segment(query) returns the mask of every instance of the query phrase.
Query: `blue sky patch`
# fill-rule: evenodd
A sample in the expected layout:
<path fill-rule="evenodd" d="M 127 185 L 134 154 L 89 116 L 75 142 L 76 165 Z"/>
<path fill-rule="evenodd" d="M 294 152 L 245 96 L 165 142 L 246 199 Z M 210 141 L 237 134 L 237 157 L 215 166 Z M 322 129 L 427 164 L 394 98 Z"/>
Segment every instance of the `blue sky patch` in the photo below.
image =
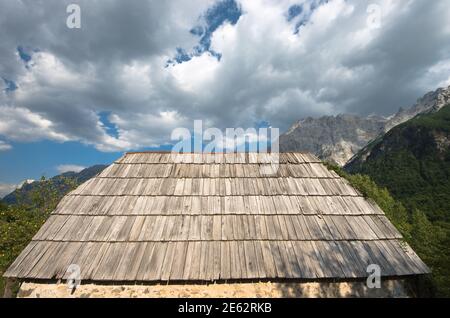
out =
<path fill-rule="evenodd" d="M 189 53 L 185 50 L 181 48 L 177 48 L 177 52 L 174 58 L 167 61 L 167 66 L 182 63 L 191 60 L 194 56 L 199 56 L 206 52 L 209 53 L 220 61 L 222 54 L 211 49 L 211 42 L 212 34 L 222 25 L 227 22 L 233 25 L 237 23 L 242 13 L 240 6 L 236 2 L 235 0 L 222 0 L 217 3 L 206 11 L 207 12 L 200 17 L 202 23 L 193 27 L 189 32 L 199 38 L 199 43 Z"/>
<path fill-rule="evenodd" d="M 294 4 L 296 5 L 292 5 L 288 10 L 287 18 L 289 22 L 293 20 L 296 17 L 300 15 L 303 11 L 303 5 Z"/>
<path fill-rule="evenodd" d="M 270 122 L 265 120 L 264 120 L 257 122 L 255 125 L 255 126 L 257 129 L 264 128 L 270 128 L 271 126 Z"/>
<path fill-rule="evenodd" d="M 125 152 L 102 152 L 89 145 L 78 142 L 67 142 L 61 143 L 47 140 L 38 142 L 26 143 L 20 143 L 16 142 L 10 143 L 13 148 L 11 151 L 2 152 L 0 156 L 0 183 L 17 184 L 28 179 L 39 180 L 43 175 L 47 178 L 60 174 L 57 168 L 60 165 L 77 165 L 87 167 L 99 164 L 109 165 L 122 156 Z M 163 145 L 159 147 L 147 148 L 141 149 L 144 151 L 171 151 L 172 145 Z"/>
<path fill-rule="evenodd" d="M 180 64 L 181 63 L 188 61 L 192 58 L 190 54 L 185 51 L 185 50 L 181 48 L 176 48 L 177 52 L 174 58 L 175 62 Z"/>
<path fill-rule="evenodd" d="M 58 174 L 57 166 L 64 164 L 71 164 L 89 167 L 96 164 L 109 164 L 120 157 L 123 154 L 119 152 L 113 153 L 107 153 L 101 152 L 90 146 L 84 145 L 78 142 L 71 142 L 61 143 L 50 141 L 40 141 L 42 142 L 24 143 L 12 143 L 13 151 L 2 152 L 0 156 L 0 183 L 5 183 L 16 184 L 24 180 L 29 179 L 39 180 L 42 176 L 48 178 Z"/>
<path fill-rule="evenodd" d="M 18 46 L 17 49 L 20 59 L 26 63 L 27 63 L 31 60 L 32 56 L 31 53 L 27 52 L 22 46 Z"/>
<path fill-rule="evenodd" d="M 119 136 L 119 132 L 117 126 L 110 121 L 109 118 L 111 114 L 111 112 L 105 111 L 103 112 L 99 112 L 98 114 L 100 122 L 102 123 L 105 129 L 107 134 L 115 138 L 118 138 Z"/>
<path fill-rule="evenodd" d="M 323 5 L 329 2 L 329 0 L 314 0 L 306 4 L 297 4 L 290 6 L 286 15 L 288 23 L 289 22 L 295 21 L 294 34 L 298 34 L 302 26 L 304 26 L 309 22 L 313 12 L 322 5 Z"/>
<path fill-rule="evenodd" d="M 12 92 L 16 90 L 17 90 L 18 87 L 15 82 L 2 77 L 3 80 L 6 86 L 7 87 L 3 90 L 8 93 L 8 92 Z"/>
<path fill-rule="evenodd" d="M 330 1 L 328 0 L 316 0 L 311 3 L 311 12 L 315 10 L 320 6 L 324 4 L 326 4 Z"/>
<path fill-rule="evenodd" d="M 208 32 L 212 33 L 223 24 L 223 23 L 227 21 L 234 25 L 238 22 L 239 19 L 242 14 L 241 10 L 237 3 L 233 0 L 224 0 L 217 3 L 216 5 L 209 9 L 205 15 L 205 18 L 207 26 L 207 34 Z"/>

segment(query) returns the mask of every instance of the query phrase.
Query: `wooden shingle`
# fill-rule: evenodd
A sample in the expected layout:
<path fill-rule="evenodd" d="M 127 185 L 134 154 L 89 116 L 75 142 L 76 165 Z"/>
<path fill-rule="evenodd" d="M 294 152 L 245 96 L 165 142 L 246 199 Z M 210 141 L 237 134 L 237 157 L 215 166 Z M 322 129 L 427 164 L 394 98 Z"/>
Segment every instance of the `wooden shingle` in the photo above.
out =
<path fill-rule="evenodd" d="M 81 266 L 81 280 L 108 282 L 124 281 L 137 282 L 200 281 L 302 279 L 350 279 L 367 277 L 367 265 L 380 264 L 384 276 L 407 276 L 428 273 L 429 269 L 403 240 L 401 235 L 389 221 L 378 206 L 365 198 L 334 172 L 330 171 L 314 156 L 301 153 L 259 154 L 253 153 L 205 154 L 131 153 L 121 158 L 96 177 L 86 182 L 63 198 L 42 228 L 5 273 L 5 277 L 39 280 L 67 278 L 67 269 L 72 263 Z"/>

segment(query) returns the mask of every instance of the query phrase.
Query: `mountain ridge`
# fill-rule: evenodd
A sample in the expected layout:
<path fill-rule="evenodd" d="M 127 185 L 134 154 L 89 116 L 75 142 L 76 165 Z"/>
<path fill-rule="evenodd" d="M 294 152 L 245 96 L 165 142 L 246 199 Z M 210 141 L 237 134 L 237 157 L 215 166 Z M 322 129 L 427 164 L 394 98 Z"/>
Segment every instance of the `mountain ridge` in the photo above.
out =
<path fill-rule="evenodd" d="M 366 117 L 347 114 L 343 114 L 335 116 L 325 116 L 318 118 L 308 117 L 298 121 L 284 134 L 280 136 L 280 151 L 307 151 L 311 152 L 323 160 L 327 161 L 343 166 L 347 163 L 362 149 L 373 141 L 387 133 L 393 128 L 411 119 L 420 114 L 437 112 L 448 103 L 450 102 L 450 86 L 446 88 L 440 88 L 426 94 L 422 97 L 418 99 L 414 105 L 406 109 L 400 108 L 398 112 L 388 117 L 370 115 Z"/>
<path fill-rule="evenodd" d="M 437 296 L 450 297 L 450 275 L 448 275 L 450 268 L 450 103 L 435 112 L 431 111 L 422 113 L 392 129 L 387 133 L 371 143 L 353 158 L 344 168 L 346 172 L 353 176 L 366 176 L 372 180 L 380 187 L 389 193 L 407 209 L 406 221 L 411 224 L 411 236 L 415 242 L 414 248 L 425 262 L 432 269 L 433 284 L 437 289 Z"/>
<path fill-rule="evenodd" d="M 409 197 L 407 204 L 411 204 L 411 208 L 415 208 L 414 201 L 420 201 L 421 206 L 425 202 L 419 198 L 424 192 L 429 191 L 431 197 L 439 193 L 446 193 L 450 198 L 450 138 L 450 103 L 438 111 L 420 114 L 410 120 L 391 129 L 388 133 L 374 141 L 362 150 L 343 167 L 347 172 L 367 174 L 379 184 L 388 188 L 394 196 L 401 198 Z M 429 201 L 425 212 L 434 220 L 440 214 L 445 215 L 445 219 L 450 222 L 450 214 L 446 215 L 446 208 L 450 209 L 450 199 L 446 207 L 447 200 L 439 196 Z M 445 204 L 438 204 L 442 199 Z"/>
<path fill-rule="evenodd" d="M 77 185 L 83 183 L 96 175 L 102 171 L 108 166 L 104 165 L 95 165 L 82 170 L 83 171 L 77 172 L 66 172 L 55 176 L 46 180 L 50 185 L 54 185 L 57 190 L 62 194 L 66 191 L 68 186 L 64 185 L 64 180 L 68 179 L 74 181 Z M 35 181 L 31 182 L 24 182 L 21 187 L 16 189 L 12 192 L 1 199 L 0 202 L 11 205 L 12 204 L 16 204 L 20 201 L 25 201 L 25 203 L 29 203 L 30 199 L 30 195 L 39 185 L 42 181 Z"/>
<path fill-rule="evenodd" d="M 291 151 L 306 151 L 311 152 L 316 155 L 321 159 L 326 159 L 342 166 L 346 163 L 347 159 L 364 146 L 381 132 L 384 126 L 385 119 L 381 118 L 375 118 L 367 119 L 355 115 L 344 114 L 335 116 L 325 116 L 318 118 L 309 117 L 299 121 L 285 134 L 280 137 L 280 150 L 284 152 Z"/>

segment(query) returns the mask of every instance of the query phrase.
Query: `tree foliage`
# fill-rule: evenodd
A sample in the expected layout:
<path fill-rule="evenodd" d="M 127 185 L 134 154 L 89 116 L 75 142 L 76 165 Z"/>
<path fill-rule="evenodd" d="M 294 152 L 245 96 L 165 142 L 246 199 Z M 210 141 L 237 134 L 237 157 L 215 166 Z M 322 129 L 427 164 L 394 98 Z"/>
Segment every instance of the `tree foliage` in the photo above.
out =
<path fill-rule="evenodd" d="M 406 207 L 402 201 L 393 197 L 388 189 L 378 186 L 369 176 L 360 174 L 350 174 L 346 172 L 339 167 L 328 164 L 328 167 L 333 170 L 346 179 L 367 198 L 375 201 L 385 213 L 388 218 L 396 228 L 400 231 L 404 238 L 411 246 L 425 263 L 431 268 L 433 274 L 426 277 L 420 281 L 421 296 L 427 296 L 450 297 L 450 278 L 449 274 L 450 266 L 450 226 L 447 222 L 438 223 L 434 223 L 430 221 L 425 213 L 417 208 L 412 210 Z"/>
<path fill-rule="evenodd" d="M 64 194 L 60 190 L 54 183 L 50 182 L 43 177 L 37 187 L 33 189 L 31 196 L 31 201 L 28 199 L 13 205 L 7 205 L 0 202 L 0 293 L 4 291 L 5 280 L 2 276 L 6 270 L 29 243 L 33 237 L 45 222 Z M 67 192 L 75 188 L 76 184 L 74 180 L 68 178 L 63 181 Z M 16 291 L 19 286 L 15 286 Z"/>
<path fill-rule="evenodd" d="M 404 204 L 410 211 L 419 210 L 425 213 L 431 222 L 450 222 L 450 104 L 436 113 L 421 115 L 393 129 L 382 138 L 370 145 L 367 157 L 361 154 L 345 168 L 348 172 L 368 175 L 379 185 L 388 189 L 393 196 Z"/>

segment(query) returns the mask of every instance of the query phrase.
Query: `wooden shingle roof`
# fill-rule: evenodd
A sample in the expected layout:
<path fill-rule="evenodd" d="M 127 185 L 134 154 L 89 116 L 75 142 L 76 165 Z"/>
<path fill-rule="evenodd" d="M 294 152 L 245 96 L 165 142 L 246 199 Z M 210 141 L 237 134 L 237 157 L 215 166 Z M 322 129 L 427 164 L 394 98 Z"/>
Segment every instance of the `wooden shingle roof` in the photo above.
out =
<path fill-rule="evenodd" d="M 379 264 L 383 276 L 395 277 L 428 273 L 429 269 L 403 240 L 399 233 L 376 204 L 367 200 L 334 172 L 329 170 L 316 158 L 308 154 L 292 153 L 280 154 L 280 166 L 272 175 L 267 175 L 267 166 L 272 160 L 269 154 L 203 154 L 129 153 L 110 166 L 99 175 L 65 196 L 48 220 L 3 276 L 14 278 L 44 280 L 67 278 L 66 269 L 73 263 L 81 267 L 81 280 L 98 281 L 143 282 L 301 279 L 346 279 L 367 277 L 367 265 Z"/>

